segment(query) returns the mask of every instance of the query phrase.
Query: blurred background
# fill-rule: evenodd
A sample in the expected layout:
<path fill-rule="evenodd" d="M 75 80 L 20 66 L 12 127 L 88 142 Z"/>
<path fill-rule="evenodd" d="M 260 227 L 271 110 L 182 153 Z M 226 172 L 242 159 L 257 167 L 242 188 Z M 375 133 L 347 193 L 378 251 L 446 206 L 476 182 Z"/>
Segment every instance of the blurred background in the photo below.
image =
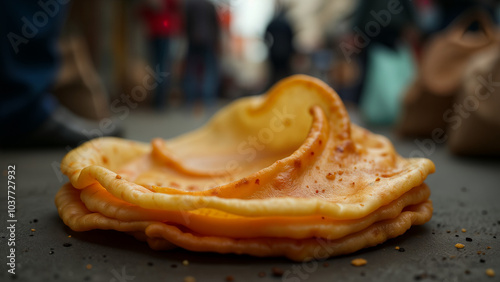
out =
<path fill-rule="evenodd" d="M 418 86 L 426 60 L 436 63 L 434 57 L 441 58 L 451 53 L 452 57 L 430 68 L 442 75 L 456 58 L 463 63 L 452 68 L 466 71 L 480 50 L 495 49 L 499 40 L 497 26 L 500 17 L 499 0 L 413 0 L 307 0 L 90 0 L 50 0 L 32 4 L 31 10 L 6 3 L 3 31 L 6 35 L 2 53 L 2 124 L 11 139 L 15 136 L 29 136 L 28 131 L 14 128 L 38 128 L 23 125 L 29 122 L 26 117 L 20 118 L 18 113 L 35 106 L 22 103 L 43 92 L 56 98 L 57 102 L 78 117 L 97 122 L 109 117 L 121 127 L 130 128 L 134 116 L 139 115 L 156 124 L 173 114 L 198 117 L 210 115 L 221 106 L 239 97 L 264 93 L 277 81 L 292 74 L 307 74 L 321 79 L 334 88 L 350 110 L 359 113 L 358 122 L 408 127 L 407 120 L 404 97 Z M 451 30 L 456 30 L 457 20 L 472 11 L 481 11 L 481 15 L 461 25 L 465 28 L 460 37 L 467 32 L 481 33 L 486 41 L 479 47 L 469 48 L 469 41 L 455 47 Z M 53 60 L 49 61 L 37 45 L 43 40 L 56 41 L 58 46 L 53 53 Z M 42 78 L 46 86 L 36 90 L 29 85 L 39 83 L 36 71 L 45 73 L 44 68 L 53 70 L 53 75 Z M 414 132 L 402 130 L 403 135 L 431 136 L 432 132 Z M 489 73 L 498 73 L 499 63 L 490 66 Z M 141 136 L 141 127 L 135 127 L 131 137 Z M 28 98 L 19 98 L 26 89 L 32 92 Z M 22 80 L 15 76 L 26 77 L 27 72 L 33 79 Z M 452 45 L 441 44 L 435 41 L 445 41 Z M 499 56 L 491 51 L 493 60 Z M 426 49 L 440 49 L 434 53 Z M 453 109 L 452 101 L 446 106 Z M 108 135 L 120 135 L 114 131 Z M 481 41 L 474 36 L 473 42 Z M 477 20 L 486 17 L 490 20 Z"/>
<path fill-rule="evenodd" d="M 56 190 L 69 180 L 60 170 L 60 162 L 68 152 L 90 139 L 103 136 L 115 136 L 146 142 L 158 137 L 173 138 L 204 125 L 216 111 L 236 99 L 265 93 L 278 80 L 294 74 L 306 74 L 321 79 L 339 94 L 347 108 L 351 121 L 388 138 L 400 156 L 429 158 L 436 164 L 436 173 L 427 179 L 435 211 L 431 222 L 383 245 L 348 256 L 339 257 L 308 273 L 309 281 L 358 280 L 402 281 L 426 279 L 445 281 L 486 281 L 485 268 L 494 268 L 498 279 L 500 271 L 500 204 L 499 176 L 500 166 L 500 0 L 75 0 L 0 0 L 0 165 L 3 185 L 9 184 L 9 191 L 0 196 L 0 204 L 16 196 L 17 244 L 16 258 L 19 276 L 10 276 L 17 281 L 82 281 L 117 281 L 121 278 L 154 281 L 149 275 L 171 281 L 189 274 L 201 281 L 227 281 L 233 274 L 236 281 L 248 281 L 254 277 L 260 281 L 276 281 L 277 276 L 257 277 L 257 273 L 275 266 L 290 269 L 289 261 L 175 252 L 170 254 L 144 250 L 144 245 L 113 236 L 105 231 L 74 232 L 62 226 L 53 203 Z M 350 267 L 350 260 L 361 255 L 370 262 L 362 268 Z M 11 195 L 11 168 L 16 168 L 17 195 Z M 459 242 L 466 244 L 466 248 L 458 250 L 452 245 Z M 3 228 L 2 241 L 10 234 Z M 181 266 L 189 258 L 189 267 Z"/>
<path fill-rule="evenodd" d="M 364 57 L 371 44 L 378 43 L 391 47 L 399 42 L 409 44 L 416 56 L 420 47 L 430 35 L 444 28 L 463 11 L 479 6 L 489 10 L 496 19 L 500 16 L 497 1 L 394 1 L 402 11 L 392 15 L 387 24 L 369 25 L 371 21 L 379 22 L 369 11 L 377 13 L 386 10 L 390 1 L 314 0 L 310 1 L 288 0 L 208 0 L 204 1 L 172 0 L 144 0 L 88 1 L 74 0 L 71 5 L 69 16 L 65 24 L 61 44 L 66 45 L 73 40 L 73 51 L 76 57 L 84 56 L 103 84 L 105 93 L 110 99 L 117 98 L 122 93 L 128 93 L 148 75 L 147 67 L 154 69 L 159 65 L 168 72 L 168 85 L 157 94 L 165 97 L 154 102 L 155 91 L 151 91 L 141 104 L 162 108 L 168 103 L 175 107 L 189 100 L 187 90 L 183 83 L 183 78 L 195 71 L 198 77 L 210 72 L 219 72 L 210 77 L 216 89 L 214 98 L 231 99 L 241 96 L 262 93 L 275 81 L 290 74 L 303 73 L 318 77 L 334 87 L 345 100 L 359 102 L 360 94 L 354 88 L 361 82 Z M 196 66 L 191 66 L 197 44 L 205 47 L 214 58 L 205 62 L 202 57 L 194 59 Z M 358 35 L 369 37 L 367 46 L 358 46 L 354 41 Z M 377 36 L 370 36 L 365 29 L 373 26 Z M 204 91 L 197 89 L 197 95 Z"/>

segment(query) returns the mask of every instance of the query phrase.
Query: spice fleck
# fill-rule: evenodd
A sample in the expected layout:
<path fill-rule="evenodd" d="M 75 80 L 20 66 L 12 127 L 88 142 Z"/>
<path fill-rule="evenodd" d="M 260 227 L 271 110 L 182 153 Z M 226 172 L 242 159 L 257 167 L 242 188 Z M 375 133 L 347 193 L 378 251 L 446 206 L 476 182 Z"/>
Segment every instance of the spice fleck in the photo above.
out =
<path fill-rule="evenodd" d="M 362 258 L 358 258 L 356 259 L 355 259 L 351 261 L 351 265 L 359 267 L 359 266 L 363 266 L 367 264 L 367 260 L 366 260 Z"/>

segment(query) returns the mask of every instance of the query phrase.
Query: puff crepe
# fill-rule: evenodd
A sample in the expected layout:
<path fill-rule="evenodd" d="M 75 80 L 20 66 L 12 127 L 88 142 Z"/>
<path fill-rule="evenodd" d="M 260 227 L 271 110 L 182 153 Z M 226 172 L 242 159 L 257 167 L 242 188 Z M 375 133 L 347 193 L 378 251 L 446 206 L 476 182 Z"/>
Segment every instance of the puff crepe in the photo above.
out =
<path fill-rule="evenodd" d="M 158 250 L 179 247 L 194 251 L 245 254 L 257 256 L 283 256 L 297 261 L 323 258 L 354 252 L 362 248 L 376 245 L 402 234 L 413 225 L 423 224 L 432 217 L 432 205 L 429 199 L 430 191 L 424 181 L 428 174 L 435 172 L 434 164 L 429 159 L 405 159 L 398 155 L 389 141 L 351 123 L 344 106 L 336 93 L 320 80 L 302 75 L 296 75 L 281 81 L 264 95 L 240 99 L 221 110 L 202 128 L 170 140 L 155 139 L 149 144 L 115 138 L 104 138 L 92 140 L 69 152 L 61 163 L 61 171 L 71 179 L 58 193 L 55 200 L 59 213 L 65 224 L 74 230 L 111 229 L 129 233 Z"/>

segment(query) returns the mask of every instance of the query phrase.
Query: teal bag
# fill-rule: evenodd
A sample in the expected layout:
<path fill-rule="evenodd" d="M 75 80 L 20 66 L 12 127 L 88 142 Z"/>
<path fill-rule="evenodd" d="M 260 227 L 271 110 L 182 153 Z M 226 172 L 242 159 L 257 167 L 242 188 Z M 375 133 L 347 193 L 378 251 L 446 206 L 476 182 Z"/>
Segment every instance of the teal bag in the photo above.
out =
<path fill-rule="evenodd" d="M 414 77 L 415 73 L 415 64 L 410 47 L 403 44 L 397 46 L 396 50 L 391 49 L 380 44 L 375 43 L 370 48 L 368 52 L 368 67 L 360 103 L 361 112 L 366 121 L 373 124 L 394 124 L 399 116 L 402 102 L 402 98 L 407 88 Z"/>

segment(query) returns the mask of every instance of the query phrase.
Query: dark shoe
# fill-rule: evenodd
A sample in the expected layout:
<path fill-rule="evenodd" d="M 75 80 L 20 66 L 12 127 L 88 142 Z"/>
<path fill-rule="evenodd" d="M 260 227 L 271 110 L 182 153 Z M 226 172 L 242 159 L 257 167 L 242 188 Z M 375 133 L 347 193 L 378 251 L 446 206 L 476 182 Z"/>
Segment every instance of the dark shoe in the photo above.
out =
<path fill-rule="evenodd" d="M 112 118 L 104 119 L 99 122 L 88 120 L 80 117 L 74 114 L 63 106 L 59 106 L 47 119 L 41 126 L 31 133 L 6 140 L 0 140 L 0 145 L 2 148 L 55 147 L 64 147 L 66 146 L 75 147 L 86 141 L 100 137 L 111 136 L 122 137 L 122 129 L 117 120 Z"/>

